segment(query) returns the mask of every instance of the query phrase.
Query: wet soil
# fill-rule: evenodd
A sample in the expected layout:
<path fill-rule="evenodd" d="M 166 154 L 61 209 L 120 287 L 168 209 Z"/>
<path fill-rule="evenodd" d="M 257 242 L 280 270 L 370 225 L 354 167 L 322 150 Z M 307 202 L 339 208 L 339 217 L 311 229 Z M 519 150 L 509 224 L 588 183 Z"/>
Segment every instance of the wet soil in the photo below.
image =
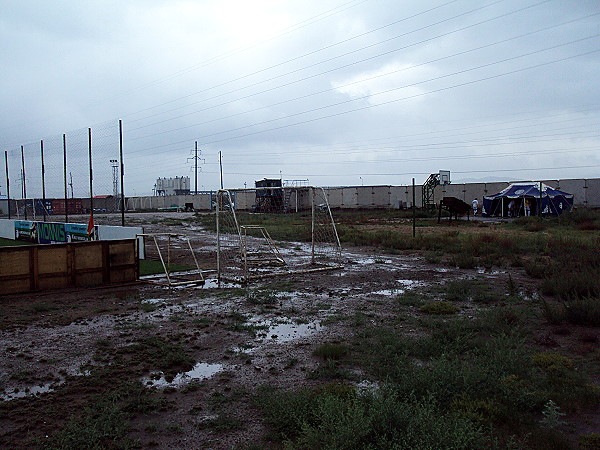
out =
<path fill-rule="evenodd" d="M 0 448 L 43 448 L 45 439 L 109 386 L 123 380 L 140 381 L 153 393 L 154 404 L 132 411 L 129 435 L 141 448 L 246 448 L 254 444 L 259 448 L 271 447 L 260 411 L 252 399 L 265 386 L 292 389 L 322 382 L 309 377 L 321 363 L 312 351 L 322 342 L 347 343 L 357 327 L 346 318 L 358 315 L 374 325 L 397 313 L 396 297 L 404 291 L 422 289 L 466 277 L 477 277 L 504 290 L 510 277 L 518 286 L 532 285 L 520 268 L 491 271 L 465 270 L 427 261 L 420 254 L 382 255 L 371 249 L 352 248 L 344 251 L 344 268 L 336 271 L 293 275 L 254 283 L 248 290 L 233 286 L 217 288 L 212 284 L 197 287 L 173 288 L 146 283 L 15 296 L 0 296 Z M 586 356 L 598 340 L 594 329 L 565 332 L 541 323 L 531 343 L 542 348 L 576 349 Z M 169 223 L 150 223 L 148 214 L 127 219 L 144 224 L 145 232 L 169 231 L 184 234 L 198 241 L 210 234 L 180 222 L 169 212 Z M 155 367 L 147 362 L 159 361 L 152 352 L 161 345 L 182 348 L 186 356 Z M 189 254 L 183 248 L 172 253 L 177 262 L 190 263 Z M 460 314 L 468 316 L 476 313 L 476 305 L 462 304 Z M 587 430 L 597 424 L 597 415 L 587 418 Z M 418 329 L 406 324 L 406 335 L 419 333 Z M 360 382 L 364 379 L 357 366 L 354 378 Z M 406 313 L 420 315 L 416 307 Z"/>

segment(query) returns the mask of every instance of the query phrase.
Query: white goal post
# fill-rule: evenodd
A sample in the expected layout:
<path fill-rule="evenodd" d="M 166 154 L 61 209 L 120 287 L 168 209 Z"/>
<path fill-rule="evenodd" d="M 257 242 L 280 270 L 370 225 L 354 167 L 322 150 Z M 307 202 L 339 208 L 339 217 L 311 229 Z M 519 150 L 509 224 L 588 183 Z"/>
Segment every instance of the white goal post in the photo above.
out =
<path fill-rule="evenodd" d="M 292 273 L 301 273 L 336 269 L 341 267 L 341 246 L 334 219 L 324 189 L 317 187 L 302 186 L 300 187 L 276 187 L 228 190 L 218 190 L 215 201 L 217 244 L 217 275 L 219 280 L 233 280 L 245 282 L 253 279 Z"/>

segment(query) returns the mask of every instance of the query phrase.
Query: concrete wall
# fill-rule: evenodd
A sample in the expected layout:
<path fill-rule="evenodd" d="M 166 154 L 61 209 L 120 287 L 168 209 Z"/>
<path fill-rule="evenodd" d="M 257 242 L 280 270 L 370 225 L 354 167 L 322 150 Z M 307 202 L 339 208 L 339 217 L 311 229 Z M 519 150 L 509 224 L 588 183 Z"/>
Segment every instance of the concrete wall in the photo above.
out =
<path fill-rule="evenodd" d="M 340 208 L 344 207 L 344 203 L 343 190 L 342 188 L 330 188 L 325 190 L 330 208 Z"/>
<path fill-rule="evenodd" d="M 413 191 L 412 186 L 361 186 L 325 188 L 328 201 L 331 207 L 348 209 L 359 208 L 389 208 L 412 207 Z M 456 197 L 468 203 L 477 198 L 481 204 L 484 196 L 498 193 L 514 181 L 506 182 L 454 184 L 438 186 L 434 189 L 434 200 L 437 204 L 444 196 Z M 600 207 L 600 178 L 587 179 L 545 180 L 541 182 L 574 195 L 574 206 L 581 206 Z M 195 195 L 156 197 L 136 197 L 127 199 L 127 210 L 168 208 L 173 206 L 184 207 L 186 202 L 192 202 L 197 210 L 209 210 L 211 205 L 211 195 L 206 193 Z M 255 195 L 254 190 L 235 190 L 236 201 L 236 208 L 242 210 L 251 210 L 255 202 Z M 299 190 L 299 209 L 310 208 L 310 201 L 307 190 Z M 422 207 L 422 186 L 418 184 L 415 188 L 415 202 L 417 207 Z M 295 196 L 293 192 L 289 200 L 292 211 L 295 206 Z"/>
<path fill-rule="evenodd" d="M 211 202 L 213 195 L 210 193 L 202 193 L 193 195 L 165 196 L 131 197 L 126 199 L 126 209 L 130 211 L 139 210 L 159 209 L 177 207 L 184 208 L 186 203 L 192 203 L 196 210 L 211 210 Z"/>

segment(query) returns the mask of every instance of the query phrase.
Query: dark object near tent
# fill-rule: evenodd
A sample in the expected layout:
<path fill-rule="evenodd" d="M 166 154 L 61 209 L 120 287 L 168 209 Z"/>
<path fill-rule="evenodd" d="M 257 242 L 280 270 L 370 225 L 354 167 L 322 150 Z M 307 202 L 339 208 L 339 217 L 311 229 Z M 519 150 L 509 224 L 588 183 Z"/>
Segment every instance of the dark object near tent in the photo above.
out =
<path fill-rule="evenodd" d="M 556 216 L 572 209 L 573 203 L 573 195 L 553 188 L 542 183 L 528 182 L 530 183 L 513 183 L 499 193 L 488 196 L 484 196 L 483 201 L 482 215 L 487 216 L 515 217 L 520 216 L 552 215 Z M 540 196 L 540 186 L 542 191 Z"/>
<path fill-rule="evenodd" d="M 453 215 L 457 220 L 459 215 L 469 215 L 471 209 L 470 205 L 459 199 L 454 197 L 444 197 L 440 202 L 439 209 L 438 224 L 441 220 L 442 209 L 446 209 L 449 213 L 449 220 L 451 220 Z"/>

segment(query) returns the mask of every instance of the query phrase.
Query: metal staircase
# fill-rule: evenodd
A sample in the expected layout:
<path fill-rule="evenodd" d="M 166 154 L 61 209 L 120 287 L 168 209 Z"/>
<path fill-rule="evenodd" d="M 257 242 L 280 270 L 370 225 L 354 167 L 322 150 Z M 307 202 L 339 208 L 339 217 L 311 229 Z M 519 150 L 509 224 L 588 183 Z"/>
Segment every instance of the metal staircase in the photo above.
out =
<path fill-rule="evenodd" d="M 440 185 L 440 174 L 436 173 L 437 174 L 431 174 L 425 182 L 422 187 L 422 207 L 425 209 L 434 209 L 436 205 L 434 201 L 434 190 L 436 186 Z"/>

